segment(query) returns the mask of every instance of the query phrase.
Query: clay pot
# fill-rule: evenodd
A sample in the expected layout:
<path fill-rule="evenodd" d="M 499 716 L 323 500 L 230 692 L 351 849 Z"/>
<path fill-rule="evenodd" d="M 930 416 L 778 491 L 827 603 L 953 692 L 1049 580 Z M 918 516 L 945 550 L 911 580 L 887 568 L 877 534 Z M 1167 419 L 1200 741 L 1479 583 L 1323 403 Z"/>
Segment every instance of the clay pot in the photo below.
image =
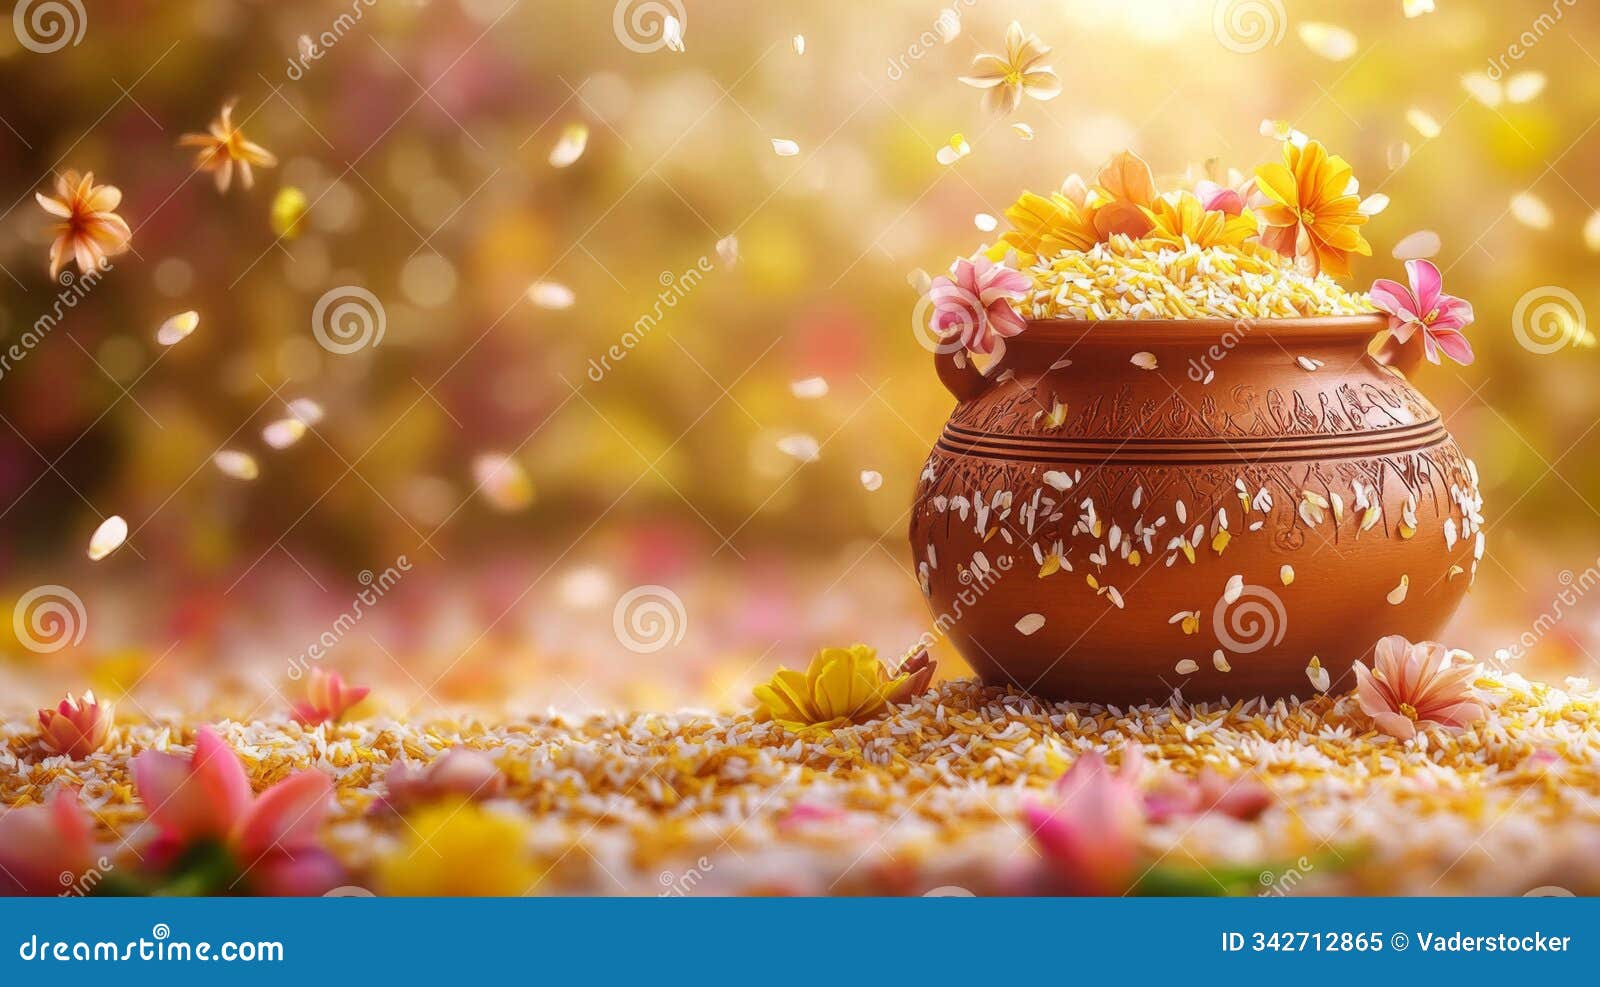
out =
<path fill-rule="evenodd" d="M 1355 682 L 1351 668 L 1385 633 L 1433 639 L 1460 603 L 1475 574 L 1483 543 L 1476 471 L 1446 430 L 1439 413 L 1405 378 L 1373 361 L 1366 348 L 1386 319 L 1377 315 L 1279 320 L 1031 321 L 985 375 L 957 351 L 936 354 L 939 377 L 959 400 L 921 475 L 909 528 L 918 576 L 935 616 L 933 637 L 948 636 L 987 683 L 1015 687 L 1051 699 L 1123 704 L 1165 701 L 1178 689 L 1188 701 L 1348 692 Z"/>

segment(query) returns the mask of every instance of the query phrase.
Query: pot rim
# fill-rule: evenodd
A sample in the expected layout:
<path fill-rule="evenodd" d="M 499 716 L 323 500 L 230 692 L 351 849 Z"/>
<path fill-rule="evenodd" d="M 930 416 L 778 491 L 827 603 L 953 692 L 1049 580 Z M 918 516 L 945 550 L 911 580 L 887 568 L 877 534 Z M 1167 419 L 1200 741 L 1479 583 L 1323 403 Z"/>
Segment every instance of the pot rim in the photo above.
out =
<path fill-rule="evenodd" d="M 1215 344 L 1227 332 L 1237 336 L 1232 346 L 1266 342 L 1303 341 L 1335 341 L 1364 342 L 1389 326 L 1389 317 L 1384 311 L 1363 314 L 1282 318 L 1115 319 L 1099 320 L 1067 319 L 1026 319 L 1026 331 L 1005 340 L 1006 346 L 1026 346 L 1030 344 L 1115 343 L 1146 343 Z M 1248 331 L 1239 330 L 1242 325 L 1248 325 Z"/>

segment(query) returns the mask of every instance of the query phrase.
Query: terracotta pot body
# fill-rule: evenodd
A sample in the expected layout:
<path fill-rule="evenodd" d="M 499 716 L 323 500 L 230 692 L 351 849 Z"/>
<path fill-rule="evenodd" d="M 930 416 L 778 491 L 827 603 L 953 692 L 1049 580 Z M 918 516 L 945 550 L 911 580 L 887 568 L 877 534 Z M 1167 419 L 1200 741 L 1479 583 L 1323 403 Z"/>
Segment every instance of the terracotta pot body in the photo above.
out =
<path fill-rule="evenodd" d="M 1482 521 L 1475 469 L 1445 429 L 1439 413 L 1410 383 L 1367 356 L 1367 342 L 1386 325 L 1381 315 L 1316 319 L 1231 321 L 1031 322 L 984 375 L 950 352 L 936 356 L 940 378 L 960 399 L 922 473 L 909 527 L 914 563 L 934 615 L 933 638 L 948 636 L 987 683 L 1017 687 L 1047 698 L 1116 704 L 1165 701 L 1177 690 L 1190 701 L 1313 695 L 1322 683 L 1313 656 L 1334 693 L 1354 687 L 1351 666 L 1384 634 L 1433 639 L 1462 600 L 1482 555 Z"/>

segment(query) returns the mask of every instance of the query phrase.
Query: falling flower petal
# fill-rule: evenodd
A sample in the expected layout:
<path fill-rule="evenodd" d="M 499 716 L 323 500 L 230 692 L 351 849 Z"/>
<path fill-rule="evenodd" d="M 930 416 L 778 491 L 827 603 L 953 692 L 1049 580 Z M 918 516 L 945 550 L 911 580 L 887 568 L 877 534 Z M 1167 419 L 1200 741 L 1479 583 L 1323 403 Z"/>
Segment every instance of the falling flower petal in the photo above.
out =
<path fill-rule="evenodd" d="M 1405 116 L 1408 123 L 1425 139 L 1437 138 L 1442 131 L 1442 125 L 1428 112 L 1417 107 L 1407 109 Z"/>
<path fill-rule="evenodd" d="M 1422 230 L 1407 235 L 1396 244 L 1392 251 L 1392 255 L 1395 259 L 1404 260 L 1430 258 L 1436 256 L 1442 248 L 1441 239 L 1436 232 L 1429 230 Z"/>
<path fill-rule="evenodd" d="M 797 55 L 803 55 L 806 48 L 806 41 L 803 35 L 797 34 L 793 36 L 792 43 L 793 49 Z"/>
<path fill-rule="evenodd" d="M 1534 229 L 1543 230 L 1550 228 L 1554 220 L 1553 214 L 1549 206 L 1539 197 L 1530 191 L 1516 193 L 1510 200 L 1509 208 L 1513 218 L 1524 225 Z"/>
<path fill-rule="evenodd" d="M 504 512 L 513 512 L 527 507 L 534 499 L 534 486 L 520 463 L 504 454 L 495 452 L 477 454 L 472 463 L 472 472 L 476 486 L 495 509 Z"/>
<path fill-rule="evenodd" d="M 270 226 L 274 233 L 282 239 L 291 240 L 298 236 L 304 225 L 303 221 L 309 210 L 309 200 L 301 189 L 291 186 L 284 186 L 279 189 L 274 197 L 270 212 Z"/>
<path fill-rule="evenodd" d="M 1505 95 L 1509 102 L 1516 104 L 1526 103 L 1536 98 L 1544 90 L 1547 80 L 1543 72 L 1529 71 L 1516 74 L 1507 79 L 1505 85 Z"/>
<path fill-rule="evenodd" d="M 546 309 L 559 310 L 570 308 L 575 302 L 575 294 L 570 288 L 555 282 L 535 282 L 527 289 L 527 296 L 535 306 Z"/>
<path fill-rule="evenodd" d="M 1409 160 L 1412 151 L 1409 143 L 1402 141 L 1391 145 L 1386 150 L 1386 163 L 1389 169 L 1394 170 L 1404 166 Z"/>
<path fill-rule="evenodd" d="M 112 515 L 101 523 L 91 537 L 87 555 L 91 561 L 98 561 L 107 557 L 124 543 L 129 531 L 127 523 L 120 515 Z"/>
<path fill-rule="evenodd" d="M 882 486 L 883 478 L 880 472 L 868 469 L 860 471 L 860 481 L 863 487 L 868 491 L 876 491 Z"/>
<path fill-rule="evenodd" d="M 1291 564 L 1283 564 L 1280 568 L 1280 581 L 1284 586 L 1288 586 L 1293 583 L 1295 576 L 1295 572 Z"/>
<path fill-rule="evenodd" d="M 739 241 L 735 235 L 731 234 L 721 238 L 716 242 L 715 251 L 726 267 L 733 267 L 739 259 Z"/>
<path fill-rule="evenodd" d="M 1593 252 L 1600 252 L 1600 210 L 1597 210 L 1588 217 L 1583 227 L 1583 238 L 1588 249 Z"/>
<path fill-rule="evenodd" d="M 1158 366 L 1157 358 L 1153 353 L 1146 351 L 1142 351 L 1134 353 L 1130 359 L 1131 364 L 1141 369 L 1154 371 Z"/>
<path fill-rule="evenodd" d="M 297 398 L 290 401 L 287 406 L 290 416 L 299 421 L 308 427 L 313 427 L 323 419 L 325 410 L 315 401 L 308 398 Z"/>
<path fill-rule="evenodd" d="M 984 213 L 977 213 L 974 218 L 974 224 L 977 229 L 982 232 L 992 232 L 998 227 L 998 221 L 992 214 Z"/>
<path fill-rule="evenodd" d="M 1335 25 L 1317 22 L 1303 22 L 1298 28 L 1298 34 L 1303 43 L 1315 54 L 1333 61 L 1343 61 L 1353 56 L 1359 48 L 1357 37 L 1351 32 Z"/>
<path fill-rule="evenodd" d="M 1399 582 L 1396 587 L 1387 594 L 1386 598 L 1389 603 L 1397 606 L 1403 603 L 1408 595 L 1409 583 L 1409 575 L 1402 574 Z"/>
<path fill-rule="evenodd" d="M 247 453 L 241 451 L 224 449 L 219 451 L 213 455 L 213 463 L 223 474 L 237 480 L 250 481 L 259 477 L 259 468 L 255 459 Z"/>
<path fill-rule="evenodd" d="M 1322 667 L 1318 656 L 1313 656 L 1305 670 L 1308 680 L 1318 692 L 1327 692 L 1331 684 L 1328 671 Z"/>
<path fill-rule="evenodd" d="M 1035 138 L 1035 133 L 1033 129 L 1029 124 L 1022 122 L 1016 122 L 1011 125 L 1012 129 L 1022 141 L 1031 141 Z"/>
<path fill-rule="evenodd" d="M 299 418 L 287 418 L 273 421 L 262 428 L 262 438 L 271 449 L 279 450 L 289 448 L 301 439 L 307 431 L 307 424 Z"/>
<path fill-rule="evenodd" d="M 939 164 L 948 166 L 971 153 L 971 147 L 961 133 L 952 134 L 946 145 L 939 148 L 936 153 L 936 159 Z"/>
<path fill-rule="evenodd" d="M 820 446 L 818 442 L 813 436 L 802 433 L 797 433 L 781 437 L 777 442 L 777 448 L 783 453 L 804 463 L 813 462 L 820 458 Z"/>
<path fill-rule="evenodd" d="M 556 168 L 565 168 L 576 162 L 585 151 L 589 134 L 588 126 L 581 122 L 574 122 L 565 126 L 559 139 L 550 152 L 548 158 L 549 164 Z"/>
<path fill-rule="evenodd" d="M 1500 82 L 1481 72 L 1474 72 L 1462 76 L 1460 80 L 1462 86 L 1471 97 L 1486 107 L 1497 108 L 1504 100 L 1504 89 Z"/>
<path fill-rule="evenodd" d="M 198 312 L 190 310 L 170 317 L 159 327 L 156 336 L 157 342 L 163 346 L 171 346 L 185 338 L 197 328 L 199 321 Z"/>
<path fill-rule="evenodd" d="M 1200 667 L 1194 659 L 1182 659 L 1176 663 L 1174 671 L 1178 674 L 1183 675 L 1190 675 L 1196 673 Z"/>
<path fill-rule="evenodd" d="M 788 139 L 776 139 L 771 139 L 771 144 L 774 152 L 781 157 L 793 156 L 799 153 L 799 146 L 794 140 Z"/>
<path fill-rule="evenodd" d="M 662 33 L 663 41 L 668 49 L 675 52 L 682 52 L 686 50 L 683 34 L 683 27 L 681 21 L 674 15 L 668 14 L 663 18 Z"/>
<path fill-rule="evenodd" d="M 1376 193 L 1361 201 L 1358 208 L 1361 213 L 1368 216 L 1378 215 L 1390 205 L 1390 196 L 1382 193 Z"/>
<path fill-rule="evenodd" d="M 829 385 L 825 378 L 817 376 L 791 381 L 791 392 L 795 397 L 803 399 L 819 399 L 829 394 Z"/>
<path fill-rule="evenodd" d="M 1403 13 L 1406 18 L 1413 18 L 1435 11 L 1435 0 L 1402 0 Z"/>

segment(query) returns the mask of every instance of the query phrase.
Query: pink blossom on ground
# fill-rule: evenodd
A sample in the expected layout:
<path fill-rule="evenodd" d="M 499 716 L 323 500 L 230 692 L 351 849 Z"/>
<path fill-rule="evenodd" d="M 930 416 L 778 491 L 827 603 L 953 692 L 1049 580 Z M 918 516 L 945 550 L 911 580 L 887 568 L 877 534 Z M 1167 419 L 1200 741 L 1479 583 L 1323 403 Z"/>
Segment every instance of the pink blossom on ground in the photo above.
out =
<path fill-rule="evenodd" d="M 38 710 L 42 739 L 51 750 L 75 759 L 82 759 L 103 747 L 109 738 L 113 722 L 113 706 L 109 703 L 97 701 L 92 691 L 87 691 L 80 699 L 69 693 L 55 708 L 45 708 Z"/>
<path fill-rule="evenodd" d="M 1431 722 L 1448 727 L 1462 727 L 1484 718 L 1485 712 L 1470 684 L 1479 672 L 1476 665 L 1453 662 L 1448 648 L 1436 642 L 1412 643 L 1400 635 L 1389 635 L 1377 642 L 1372 671 L 1359 661 L 1354 664 L 1357 681 L 1356 696 L 1361 709 L 1371 717 L 1377 730 L 1403 741 L 1415 736 L 1418 722 Z"/>
<path fill-rule="evenodd" d="M 325 722 L 337 722 L 346 712 L 369 694 L 370 688 L 348 686 L 338 673 L 315 668 L 308 673 L 306 688 L 306 700 L 293 703 L 291 716 L 305 726 L 313 726 Z"/>
<path fill-rule="evenodd" d="M 484 752 L 456 747 L 425 766 L 401 762 L 392 764 L 385 776 L 387 794 L 380 808 L 402 812 L 414 806 L 453 797 L 471 800 L 493 798 L 505 791 L 506 779 L 490 755 Z"/>
<path fill-rule="evenodd" d="M 0 813 L 0 895 L 55 896 L 72 886 L 96 865 L 92 823 L 78 802 L 76 789 L 60 789 L 45 804 L 13 808 Z"/>
<path fill-rule="evenodd" d="M 1123 895 L 1137 879 L 1144 811 L 1135 780 L 1140 769 L 1137 755 L 1125 756 L 1123 771 L 1114 774 L 1098 752 L 1083 753 L 1053 786 L 1050 800 L 1026 805 L 1023 813 L 1041 851 L 1067 893 L 1077 895 Z"/>
<path fill-rule="evenodd" d="M 338 863 L 319 845 L 318 832 L 329 809 L 332 786 L 327 777 L 314 769 L 292 774 L 256 797 L 237 755 L 209 727 L 198 730 L 194 752 L 189 758 L 147 750 L 135 756 L 131 765 L 137 792 L 159 834 L 147 855 L 157 866 L 170 865 L 195 844 L 212 841 L 226 848 L 241 873 L 237 889 L 265 895 L 318 895 L 338 885 L 343 877 Z"/>

